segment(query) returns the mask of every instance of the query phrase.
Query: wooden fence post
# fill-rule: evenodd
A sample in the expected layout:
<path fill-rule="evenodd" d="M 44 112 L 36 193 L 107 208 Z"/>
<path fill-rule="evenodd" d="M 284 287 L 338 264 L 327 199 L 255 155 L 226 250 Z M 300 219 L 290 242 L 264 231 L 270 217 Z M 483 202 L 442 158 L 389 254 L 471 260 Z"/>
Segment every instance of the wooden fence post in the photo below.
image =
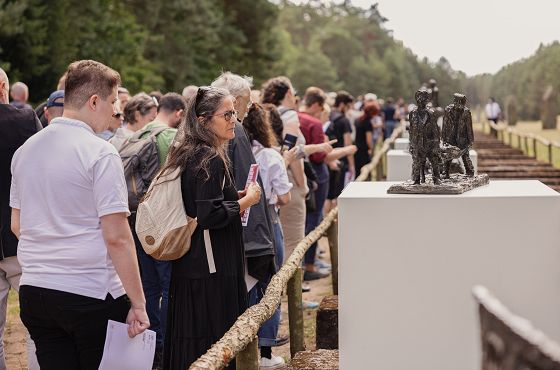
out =
<path fill-rule="evenodd" d="M 338 223 L 336 218 L 331 224 L 327 230 L 327 237 L 329 245 L 332 269 L 331 273 L 332 277 L 333 295 L 338 295 Z"/>
<path fill-rule="evenodd" d="M 302 298 L 302 271 L 299 267 L 287 283 L 288 307 L 289 321 L 290 343 L 290 347 L 291 357 L 293 358 L 297 352 L 305 350 L 304 335 L 303 309 Z"/>
<path fill-rule="evenodd" d="M 552 166 L 553 162 L 553 146 L 552 142 L 549 142 L 548 147 L 548 156 L 549 162 Z"/>
<path fill-rule="evenodd" d="M 383 177 L 383 176 L 382 157 L 383 156 L 381 156 L 376 166 L 376 171 L 375 169 L 376 174 L 376 178 L 375 176 L 376 181 L 381 181 Z"/>
<path fill-rule="evenodd" d="M 255 337 L 255 339 L 247 345 L 247 347 L 239 353 L 236 357 L 236 368 L 245 370 L 259 370 L 259 361 L 260 357 L 258 347 L 258 337 Z"/>
<path fill-rule="evenodd" d="M 533 137 L 533 142 L 534 158 L 537 159 L 537 141 L 536 137 Z"/>

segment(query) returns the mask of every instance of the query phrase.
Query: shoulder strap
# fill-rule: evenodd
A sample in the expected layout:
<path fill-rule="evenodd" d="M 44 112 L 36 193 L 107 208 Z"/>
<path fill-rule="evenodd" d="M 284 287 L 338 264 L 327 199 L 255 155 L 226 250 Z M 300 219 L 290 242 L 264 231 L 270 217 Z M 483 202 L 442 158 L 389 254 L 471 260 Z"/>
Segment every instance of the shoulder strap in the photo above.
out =
<path fill-rule="evenodd" d="M 290 111 L 294 111 L 295 113 L 295 109 L 284 107 L 278 109 L 279 115 L 282 116 L 286 113 Z"/>
<path fill-rule="evenodd" d="M 129 139 L 129 141 L 133 141 L 138 140 L 144 135 L 147 133 L 150 133 L 149 137 L 154 137 L 156 136 L 167 129 L 169 128 L 167 127 L 154 127 L 156 128 L 142 129 L 134 133 Z"/>

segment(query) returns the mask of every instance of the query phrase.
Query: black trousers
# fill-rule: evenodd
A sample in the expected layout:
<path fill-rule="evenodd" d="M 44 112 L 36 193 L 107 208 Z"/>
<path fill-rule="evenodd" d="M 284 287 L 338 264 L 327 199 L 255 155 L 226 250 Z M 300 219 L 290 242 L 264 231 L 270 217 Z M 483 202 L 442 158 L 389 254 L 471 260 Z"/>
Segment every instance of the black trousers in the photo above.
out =
<path fill-rule="evenodd" d="M 102 357 L 106 334 L 107 323 L 109 319 L 121 322 L 125 322 L 130 306 L 127 295 L 114 299 L 108 294 L 105 300 L 97 299 L 61 291 L 24 285 L 20 289 L 19 295 L 20 303 L 20 316 L 36 346 L 36 353 L 41 370 L 69 370 L 78 369 L 83 370 L 98 369 Z"/>

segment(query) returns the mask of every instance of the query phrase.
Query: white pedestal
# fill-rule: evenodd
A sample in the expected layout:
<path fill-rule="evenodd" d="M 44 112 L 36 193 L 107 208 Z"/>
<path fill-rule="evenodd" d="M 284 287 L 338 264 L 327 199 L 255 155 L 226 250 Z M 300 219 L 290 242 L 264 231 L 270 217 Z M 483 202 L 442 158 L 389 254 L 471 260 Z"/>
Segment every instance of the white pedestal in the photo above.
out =
<path fill-rule="evenodd" d="M 391 195 L 386 193 L 391 182 L 350 183 L 339 198 L 339 320 L 340 366 L 341 370 L 362 369 L 403 370 L 479 370 L 481 358 L 478 311 L 471 294 L 472 287 L 477 284 L 485 285 L 513 312 L 530 320 L 552 338 L 560 342 L 560 194 L 535 180 L 525 181 L 492 181 L 489 185 L 458 195 Z"/>
<path fill-rule="evenodd" d="M 387 181 L 405 181 L 411 179 L 412 165 L 412 157 L 408 150 L 399 150 L 396 149 L 387 151 Z M 469 152 L 469 156 L 473 164 L 475 171 L 475 175 L 477 172 L 477 152 L 471 149 Z"/>
<path fill-rule="evenodd" d="M 409 138 L 398 138 L 395 140 L 394 149 L 397 150 L 403 150 L 407 151 L 409 147 Z"/>

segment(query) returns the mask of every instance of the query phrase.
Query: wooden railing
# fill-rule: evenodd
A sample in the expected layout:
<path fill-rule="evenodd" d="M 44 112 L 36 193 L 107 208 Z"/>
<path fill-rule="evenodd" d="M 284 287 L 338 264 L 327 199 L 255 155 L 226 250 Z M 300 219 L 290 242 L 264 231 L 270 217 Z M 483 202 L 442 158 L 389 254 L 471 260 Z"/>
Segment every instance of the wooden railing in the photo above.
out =
<path fill-rule="evenodd" d="M 555 162 L 554 157 L 555 149 L 560 149 L 560 143 L 554 142 L 541 137 L 532 133 L 525 133 L 505 124 L 496 124 L 490 121 L 490 122 L 483 122 L 483 132 L 491 132 L 491 129 L 496 130 L 498 139 L 514 148 L 517 148 L 521 150 L 527 155 L 547 162 L 554 166 Z"/>
<path fill-rule="evenodd" d="M 236 321 L 220 340 L 213 345 L 206 353 L 190 366 L 190 370 L 207 370 L 222 369 L 235 357 L 238 369 L 247 370 L 259 370 L 259 362 L 257 333 L 262 324 L 272 316 L 280 303 L 283 290 L 287 287 L 289 319 L 290 349 L 292 357 L 298 352 L 305 350 L 304 339 L 304 329 L 302 299 L 302 278 L 301 261 L 308 248 L 326 234 L 329 244 L 332 267 L 332 282 L 334 294 L 338 294 L 338 235 L 337 222 L 338 206 L 325 216 L 322 222 L 301 241 L 281 268 L 272 278 L 267 288 L 264 296 L 259 303 L 248 308 Z M 402 125 L 396 128 L 390 138 L 386 139 L 373 157 L 370 163 L 363 167 L 355 181 L 381 180 L 383 176 L 384 164 L 386 160 L 386 154 L 392 143 L 405 131 Z"/>

